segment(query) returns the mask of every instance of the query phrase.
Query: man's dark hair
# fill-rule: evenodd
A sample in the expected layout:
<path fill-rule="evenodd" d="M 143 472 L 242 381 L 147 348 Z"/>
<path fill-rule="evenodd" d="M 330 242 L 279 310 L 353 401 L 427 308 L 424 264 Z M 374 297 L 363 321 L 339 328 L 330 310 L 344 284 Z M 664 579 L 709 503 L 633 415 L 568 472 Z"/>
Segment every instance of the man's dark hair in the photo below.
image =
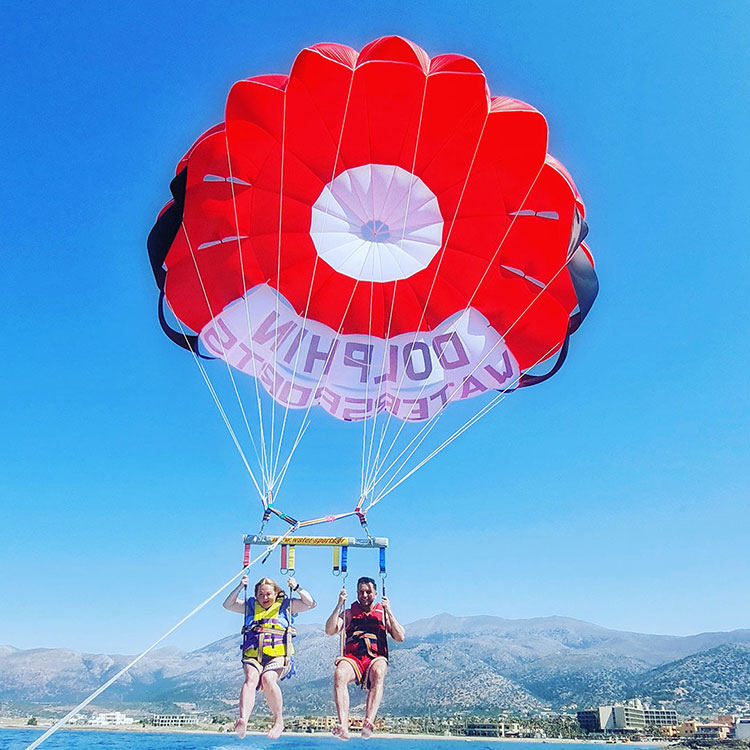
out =
<path fill-rule="evenodd" d="M 374 579 L 370 577 L 363 576 L 358 579 L 357 584 L 357 589 L 362 584 L 371 584 L 376 592 L 377 590 L 377 585 Z"/>

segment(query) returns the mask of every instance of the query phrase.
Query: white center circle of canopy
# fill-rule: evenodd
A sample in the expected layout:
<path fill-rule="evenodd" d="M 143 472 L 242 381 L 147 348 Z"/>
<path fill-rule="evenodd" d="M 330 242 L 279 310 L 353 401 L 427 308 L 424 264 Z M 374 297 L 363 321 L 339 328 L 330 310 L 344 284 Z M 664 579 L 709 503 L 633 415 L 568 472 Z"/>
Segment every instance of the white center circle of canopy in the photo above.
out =
<path fill-rule="evenodd" d="M 443 220 L 437 198 L 419 177 L 395 165 L 367 164 L 341 172 L 324 188 L 313 206 L 310 233 L 318 255 L 341 274 L 363 281 L 389 282 L 407 278 L 427 267 L 442 245 Z"/>

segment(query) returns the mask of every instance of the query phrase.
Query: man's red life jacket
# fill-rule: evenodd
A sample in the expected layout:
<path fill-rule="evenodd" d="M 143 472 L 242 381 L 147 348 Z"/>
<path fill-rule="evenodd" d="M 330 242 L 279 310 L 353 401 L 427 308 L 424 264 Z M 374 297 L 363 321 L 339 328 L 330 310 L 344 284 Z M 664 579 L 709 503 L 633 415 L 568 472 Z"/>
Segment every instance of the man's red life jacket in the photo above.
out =
<path fill-rule="evenodd" d="M 346 629 L 345 655 L 360 656 L 368 655 L 372 657 L 381 656 L 388 658 L 388 645 L 384 611 L 380 603 L 375 604 L 369 612 L 365 612 L 356 600 L 350 607 L 350 622 Z"/>

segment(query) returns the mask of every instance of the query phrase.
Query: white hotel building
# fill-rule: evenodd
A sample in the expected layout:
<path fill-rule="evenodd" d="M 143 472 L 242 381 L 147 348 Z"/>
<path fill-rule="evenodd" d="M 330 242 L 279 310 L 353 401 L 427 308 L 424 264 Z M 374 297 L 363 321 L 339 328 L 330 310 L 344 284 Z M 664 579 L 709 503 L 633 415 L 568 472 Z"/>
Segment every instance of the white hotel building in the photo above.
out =
<path fill-rule="evenodd" d="M 678 722 L 677 713 L 672 709 L 657 709 L 645 708 L 639 699 L 633 699 L 624 704 L 618 704 L 603 706 L 590 710 L 577 712 L 577 716 L 580 726 L 590 732 L 630 732 L 643 730 L 647 727 L 659 727 L 676 726 Z"/>

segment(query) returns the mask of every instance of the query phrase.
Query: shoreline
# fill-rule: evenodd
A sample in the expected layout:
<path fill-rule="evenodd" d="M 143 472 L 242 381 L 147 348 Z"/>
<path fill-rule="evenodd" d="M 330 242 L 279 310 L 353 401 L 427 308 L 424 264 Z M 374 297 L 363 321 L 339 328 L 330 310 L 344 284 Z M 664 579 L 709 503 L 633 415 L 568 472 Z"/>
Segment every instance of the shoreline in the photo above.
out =
<path fill-rule="evenodd" d="M 406 734 L 387 732 L 375 732 L 372 739 L 397 739 L 463 741 L 506 742 L 514 742 L 544 744 L 594 744 L 599 745 L 610 744 L 606 740 L 577 738 L 545 738 L 468 736 L 464 735 Z M 70 725 L 61 727 L 58 731 L 94 731 L 128 733 L 145 733 L 181 735 L 192 734 L 227 736 L 235 734 L 231 729 L 223 731 L 205 728 L 190 728 L 126 726 L 80 726 Z M 0 719 L 0 730 L 33 730 L 41 732 L 46 731 L 52 725 L 42 726 L 32 726 Z M 283 736 L 327 739 L 333 737 L 329 732 L 310 732 L 284 731 Z M 666 747 L 673 743 L 663 740 L 616 743 L 617 744 L 627 744 L 634 747 Z M 267 733 L 257 730 L 249 730 L 246 736 L 265 737 Z M 352 732 L 352 739 L 358 739 L 358 731 Z"/>

